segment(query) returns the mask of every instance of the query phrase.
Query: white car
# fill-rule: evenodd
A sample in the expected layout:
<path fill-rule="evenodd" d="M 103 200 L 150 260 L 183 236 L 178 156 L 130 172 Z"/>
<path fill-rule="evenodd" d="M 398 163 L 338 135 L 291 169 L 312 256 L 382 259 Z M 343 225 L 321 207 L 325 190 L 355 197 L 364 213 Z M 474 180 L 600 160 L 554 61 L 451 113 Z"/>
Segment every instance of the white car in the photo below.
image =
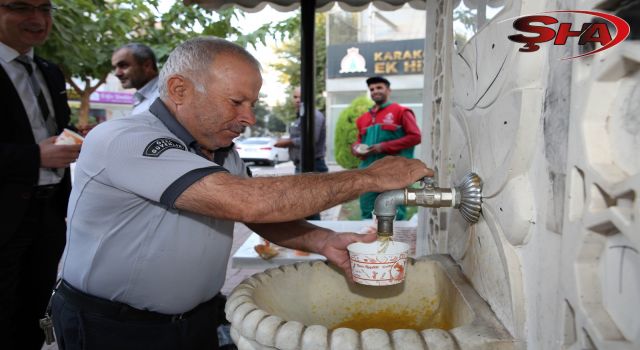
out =
<path fill-rule="evenodd" d="M 241 158 L 246 162 L 253 162 L 257 164 L 261 163 L 265 163 L 270 165 L 274 165 L 280 162 L 284 162 L 289 160 L 288 148 L 273 147 L 277 139 L 270 137 L 251 137 L 249 138 L 243 139 L 236 142 L 235 146 Z"/>

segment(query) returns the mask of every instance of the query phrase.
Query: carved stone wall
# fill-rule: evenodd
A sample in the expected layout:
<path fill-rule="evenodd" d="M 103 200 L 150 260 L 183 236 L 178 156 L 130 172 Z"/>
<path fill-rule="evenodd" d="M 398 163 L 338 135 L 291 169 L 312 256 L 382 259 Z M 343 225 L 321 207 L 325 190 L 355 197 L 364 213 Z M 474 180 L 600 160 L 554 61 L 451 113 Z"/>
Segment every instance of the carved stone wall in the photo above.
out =
<path fill-rule="evenodd" d="M 446 209 L 420 210 L 421 253 L 447 253 L 455 259 L 478 292 L 485 298 L 506 328 L 528 349 L 636 349 L 640 347 L 640 237 L 638 194 L 640 182 L 640 50 L 638 42 L 629 41 L 590 58 L 561 60 L 578 50 L 577 46 L 544 46 L 536 53 L 520 53 L 519 46 L 506 38 L 513 33 L 512 20 L 519 16 L 559 9 L 592 9 L 598 4 L 593 1 L 506 1 L 504 9 L 461 48 L 454 53 L 450 21 L 452 8 L 447 1 L 434 0 L 427 3 L 435 18 L 427 29 L 427 52 L 431 52 L 425 85 L 431 112 L 422 130 L 430 130 L 428 144 L 423 148 L 426 160 L 437 172 L 436 178 L 442 188 L 452 186 L 471 170 L 484 179 L 483 215 L 479 223 L 469 226 L 457 211 Z M 591 19 L 565 16 L 560 19 L 578 23 Z"/>
<path fill-rule="evenodd" d="M 640 42 L 628 40 L 610 50 L 573 62 L 567 183 L 567 191 L 562 239 L 561 304 L 562 319 L 565 326 L 561 335 L 563 345 L 570 349 L 640 349 L 640 211 L 638 195 L 640 187 Z M 578 1 L 578 7 L 587 8 L 594 5 L 592 1 Z"/>

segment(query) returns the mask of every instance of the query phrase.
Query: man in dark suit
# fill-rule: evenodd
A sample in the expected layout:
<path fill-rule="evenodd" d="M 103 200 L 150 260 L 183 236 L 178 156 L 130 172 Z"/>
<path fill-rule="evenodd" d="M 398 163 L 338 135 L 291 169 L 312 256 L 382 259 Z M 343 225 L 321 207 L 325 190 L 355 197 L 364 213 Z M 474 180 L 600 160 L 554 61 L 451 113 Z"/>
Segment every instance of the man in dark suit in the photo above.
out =
<path fill-rule="evenodd" d="M 53 7 L 49 0 L 0 0 L 0 97 L 2 101 L 0 116 L 4 127 L 0 136 L 0 337 L 3 349 L 40 349 L 45 335 L 39 327 L 39 319 L 43 316 L 57 273 L 57 265 L 65 244 L 66 223 L 65 218 L 70 186 L 69 164 L 77 158 L 80 150 L 80 145 L 55 145 L 55 138 L 68 123 L 70 111 L 68 107 L 64 77 L 58 67 L 33 54 L 33 47 L 44 42 L 51 30 Z"/>

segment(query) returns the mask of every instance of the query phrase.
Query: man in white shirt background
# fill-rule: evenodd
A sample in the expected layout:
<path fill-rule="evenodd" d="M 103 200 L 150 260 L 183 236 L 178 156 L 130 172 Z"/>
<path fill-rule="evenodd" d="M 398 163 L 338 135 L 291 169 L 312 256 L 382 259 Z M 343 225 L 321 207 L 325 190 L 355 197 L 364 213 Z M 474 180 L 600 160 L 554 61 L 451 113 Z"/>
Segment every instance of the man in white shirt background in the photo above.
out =
<path fill-rule="evenodd" d="M 121 81 L 122 87 L 126 89 L 133 88 L 138 89 L 134 95 L 134 106 L 132 114 L 138 114 L 149 109 L 148 108 L 158 96 L 158 70 L 156 58 L 152 49 L 145 45 L 138 43 L 130 43 L 117 48 L 112 55 L 112 64 L 115 76 Z"/>

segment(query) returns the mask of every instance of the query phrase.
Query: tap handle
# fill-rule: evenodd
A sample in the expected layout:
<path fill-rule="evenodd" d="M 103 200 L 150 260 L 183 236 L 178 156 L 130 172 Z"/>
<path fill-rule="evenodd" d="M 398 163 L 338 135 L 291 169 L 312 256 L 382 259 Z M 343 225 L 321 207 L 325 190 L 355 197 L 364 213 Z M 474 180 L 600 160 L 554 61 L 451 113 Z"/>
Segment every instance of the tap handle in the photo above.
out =
<path fill-rule="evenodd" d="M 437 185 L 437 184 L 434 178 L 435 177 L 425 177 L 421 180 L 423 187 L 423 188 L 427 188 L 432 189 L 438 186 Z"/>

